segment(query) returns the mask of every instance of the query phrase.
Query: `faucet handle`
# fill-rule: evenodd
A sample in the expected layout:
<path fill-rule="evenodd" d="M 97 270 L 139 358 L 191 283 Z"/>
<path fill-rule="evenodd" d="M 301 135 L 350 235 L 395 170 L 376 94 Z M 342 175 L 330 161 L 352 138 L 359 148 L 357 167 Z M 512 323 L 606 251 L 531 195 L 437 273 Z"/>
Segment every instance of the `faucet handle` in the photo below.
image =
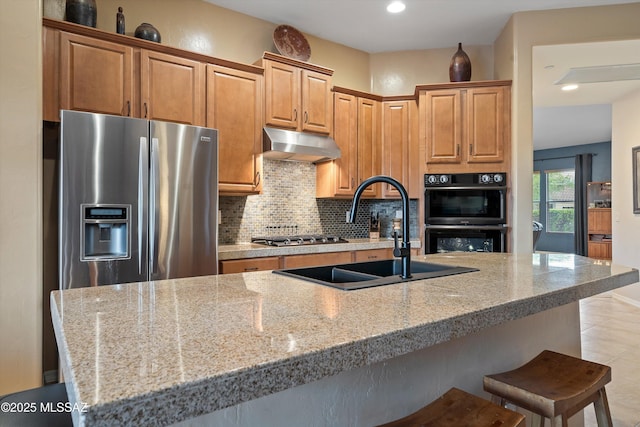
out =
<path fill-rule="evenodd" d="M 393 234 L 394 242 L 394 246 L 393 253 L 394 257 L 406 257 L 409 255 L 410 251 L 407 246 L 403 241 L 401 245 L 399 242 L 399 238 L 398 231 L 394 229 Z"/>
<path fill-rule="evenodd" d="M 393 230 L 394 247 L 393 252 L 394 257 L 400 257 L 402 256 L 402 252 L 399 246 L 398 232 L 397 230 Z"/>

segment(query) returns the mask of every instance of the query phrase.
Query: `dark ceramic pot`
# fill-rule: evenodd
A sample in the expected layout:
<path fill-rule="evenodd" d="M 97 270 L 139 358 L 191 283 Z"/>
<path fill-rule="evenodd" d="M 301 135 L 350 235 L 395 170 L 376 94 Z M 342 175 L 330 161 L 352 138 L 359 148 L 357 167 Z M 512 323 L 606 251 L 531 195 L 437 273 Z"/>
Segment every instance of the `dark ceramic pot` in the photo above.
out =
<path fill-rule="evenodd" d="M 141 23 L 136 29 L 134 35 L 135 37 L 159 43 L 161 42 L 161 36 L 159 32 L 152 24 L 146 23 Z"/>
<path fill-rule="evenodd" d="M 471 77 L 471 70 L 472 72 L 471 62 L 468 56 L 462 48 L 462 44 L 458 42 L 458 50 L 453 56 L 450 63 L 449 71 L 450 81 L 453 82 L 457 82 L 470 81 Z"/>
<path fill-rule="evenodd" d="M 66 0 L 65 9 L 65 19 L 66 21 L 96 28 L 97 14 L 96 0 Z"/>

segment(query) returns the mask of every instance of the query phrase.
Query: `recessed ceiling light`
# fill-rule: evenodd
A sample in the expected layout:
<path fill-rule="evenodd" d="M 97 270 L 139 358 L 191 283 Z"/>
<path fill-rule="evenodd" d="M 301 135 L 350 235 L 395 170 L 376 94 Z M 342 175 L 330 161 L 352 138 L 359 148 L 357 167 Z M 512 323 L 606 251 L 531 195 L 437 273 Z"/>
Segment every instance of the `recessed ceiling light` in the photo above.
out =
<path fill-rule="evenodd" d="M 406 7 L 404 3 L 401 1 L 397 0 L 392 2 L 387 6 L 387 11 L 390 13 L 398 13 L 404 11 Z"/>
<path fill-rule="evenodd" d="M 562 89 L 564 91 L 570 91 L 575 90 L 579 87 L 578 86 L 577 84 L 569 84 L 562 86 L 561 90 Z"/>

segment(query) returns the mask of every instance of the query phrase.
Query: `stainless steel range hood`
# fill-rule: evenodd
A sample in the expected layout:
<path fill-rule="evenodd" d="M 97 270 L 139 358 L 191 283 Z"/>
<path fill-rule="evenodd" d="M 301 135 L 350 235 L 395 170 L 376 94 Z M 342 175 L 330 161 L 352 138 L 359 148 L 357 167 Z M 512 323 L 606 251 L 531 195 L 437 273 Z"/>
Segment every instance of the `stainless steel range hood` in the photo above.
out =
<path fill-rule="evenodd" d="M 335 141 L 331 137 L 274 128 L 263 127 L 263 157 L 271 159 L 299 161 L 316 163 L 340 158 L 341 153 Z"/>

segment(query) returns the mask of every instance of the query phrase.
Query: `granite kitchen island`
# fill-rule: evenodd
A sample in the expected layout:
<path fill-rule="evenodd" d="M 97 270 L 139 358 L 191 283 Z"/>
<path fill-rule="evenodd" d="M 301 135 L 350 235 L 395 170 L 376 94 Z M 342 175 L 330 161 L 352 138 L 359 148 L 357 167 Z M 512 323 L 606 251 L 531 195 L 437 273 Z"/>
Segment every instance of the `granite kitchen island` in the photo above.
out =
<path fill-rule="evenodd" d="M 52 292 L 52 317 L 70 401 L 88 405 L 84 413 L 74 413 L 75 425 L 208 425 L 225 426 L 330 425 L 369 426 L 406 415 L 454 386 L 482 395 L 482 375 L 517 366 L 545 348 L 580 355 L 579 300 L 639 281 L 637 270 L 567 254 L 460 253 L 413 258 L 424 261 L 478 268 L 477 272 L 352 291 L 343 291 L 266 272 L 223 275 Z"/>

